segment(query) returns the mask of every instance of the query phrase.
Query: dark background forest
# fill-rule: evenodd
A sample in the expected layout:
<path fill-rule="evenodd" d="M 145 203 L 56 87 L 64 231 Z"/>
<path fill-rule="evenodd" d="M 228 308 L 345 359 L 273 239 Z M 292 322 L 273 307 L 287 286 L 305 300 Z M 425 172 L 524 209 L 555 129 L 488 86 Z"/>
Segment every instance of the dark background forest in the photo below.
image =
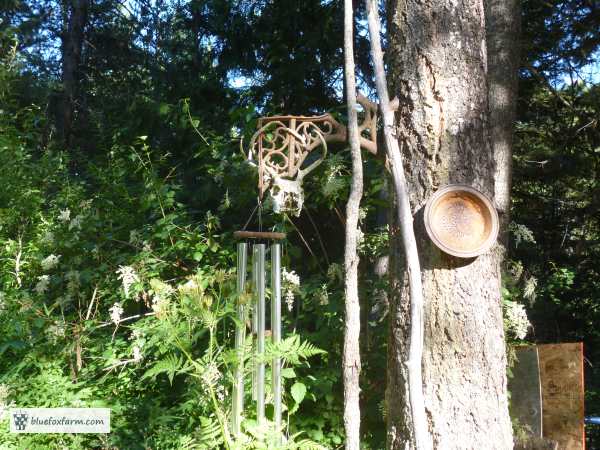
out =
<path fill-rule="evenodd" d="M 285 329 L 327 353 L 291 348 L 299 360 L 286 374 L 286 387 L 294 386 L 288 400 L 290 431 L 332 449 L 343 445 L 341 359 L 343 327 L 342 269 L 345 203 L 349 190 L 350 154 L 343 145 L 331 148 L 327 160 L 305 181 L 305 209 L 299 218 L 276 216 L 266 210 L 251 215 L 257 203 L 256 174 L 240 153 L 240 138 L 250 138 L 260 115 L 331 113 L 344 122 L 343 69 L 343 7 L 339 0 L 271 1 L 55 0 L 2 0 L 0 6 L 0 402 L 5 406 L 105 406 L 113 409 L 113 432 L 106 437 L 42 435 L 21 438 L 0 429 L 0 448 L 215 448 L 219 442 L 213 393 L 227 399 L 226 357 L 211 378 L 217 356 L 201 329 L 217 336 L 224 354 L 231 337 L 225 284 L 235 267 L 233 231 L 258 224 L 288 232 L 283 265 L 299 274 L 300 283 L 288 286 L 293 296 L 285 315 Z M 584 341 L 586 381 L 586 416 L 600 415 L 600 64 L 600 6 L 596 0 L 522 1 L 520 78 L 514 154 L 510 246 L 503 279 L 505 302 L 523 304 L 532 325 L 524 341 L 507 331 L 508 344 Z M 365 190 L 361 218 L 361 291 L 363 371 L 361 380 L 364 448 L 382 448 L 385 441 L 386 279 L 381 270 L 387 247 L 387 182 L 383 160 L 369 156 L 365 160 Z M 362 2 L 356 2 L 356 58 L 360 89 L 368 96 L 374 93 Z M 600 441 L 589 426 L 590 448 L 600 448 Z M 201 368 L 184 359 L 188 352 L 203 361 Z"/>

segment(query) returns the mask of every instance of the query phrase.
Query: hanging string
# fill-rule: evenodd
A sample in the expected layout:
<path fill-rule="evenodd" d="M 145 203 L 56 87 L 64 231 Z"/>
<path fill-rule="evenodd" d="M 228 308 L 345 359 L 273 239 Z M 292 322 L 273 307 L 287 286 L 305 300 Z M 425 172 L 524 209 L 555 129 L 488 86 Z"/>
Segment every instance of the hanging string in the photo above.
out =
<path fill-rule="evenodd" d="M 258 208 L 258 215 L 259 227 L 259 231 L 262 232 L 263 228 L 262 217 L 263 207 L 261 199 L 259 197 L 257 206 Z"/>
<path fill-rule="evenodd" d="M 242 231 L 245 231 L 250 222 L 254 216 L 254 215 L 256 211 L 259 207 L 260 203 L 260 201 L 259 201 L 252 211 L 251 215 L 250 216 L 242 229 Z"/>

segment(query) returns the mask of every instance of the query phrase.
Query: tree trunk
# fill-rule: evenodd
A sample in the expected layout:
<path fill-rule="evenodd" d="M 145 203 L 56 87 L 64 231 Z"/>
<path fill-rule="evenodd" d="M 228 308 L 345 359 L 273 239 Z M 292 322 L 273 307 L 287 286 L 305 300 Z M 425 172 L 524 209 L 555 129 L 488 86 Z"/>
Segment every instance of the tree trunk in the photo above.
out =
<path fill-rule="evenodd" d="M 62 133 L 64 141 L 68 145 L 72 144 L 73 124 L 79 92 L 80 70 L 81 57 L 83 45 L 85 26 L 87 22 L 88 0 L 71 0 L 69 1 L 63 1 L 63 30 L 61 38 L 62 40 L 62 68 L 63 94 L 62 117 Z"/>
<path fill-rule="evenodd" d="M 428 198 L 440 187 L 449 183 L 463 183 L 471 185 L 494 198 L 495 190 L 496 164 L 489 137 L 486 38 L 482 0 L 428 0 L 392 0 L 388 13 L 388 64 L 393 96 L 400 98 L 397 132 L 403 151 L 412 210 L 416 213 L 415 228 L 420 253 L 425 304 L 425 339 L 423 359 L 423 384 L 429 431 L 436 449 L 512 449 L 511 426 L 508 411 L 506 385 L 506 361 L 500 291 L 500 266 L 502 253 L 498 246 L 475 259 L 456 258 L 439 251 L 427 237 L 420 212 Z M 410 326 L 410 315 L 401 240 L 398 234 L 398 223 L 391 226 L 392 237 L 390 274 L 392 286 L 390 310 L 390 336 L 388 350 L 388 444 L 391 449 L 410 448 L 407 369 L 405 365 Z"/>
<path fill-rule="evenodd" d="M 491 143 L 496 163 L 495 190 L 496 202 L 503 231 L 501 241 L 506 248 L 508 241 L 508 225 L 510 217 L 511 162 L 517 99 L 518 83 L 518 72 L 520 59 L 518 38 L 520 30 L 520 0 L 485 0 L 485 7 L 488 72 L 488 96 L 490 116 L 489 115 Z"/>
<path fill-rule="evenodd" d="M 363 192 L 363 173 L 357 113 L 357 103 L 353 39 L 353 9 L 352 0 L 344 0 L 344 60 L 346 96 L 348 111 L 348 135 L 352 160 L 352 177 L 349 196 L 346 207 L 345 248 L 344 258 L 345 274 L 345 325 L 343 357 L 344 403 L 344 423 L 346 435 L 345 449 L 350 450 L 360 450 L 360 387 L 359 383 L 361 367 L 360 348 L 359 342 L 360 332 L 360 308 L 358 286 L 358 269 L 359 259 L 357 250 L 358 244 L 357 233 L 360 203 Z"/>

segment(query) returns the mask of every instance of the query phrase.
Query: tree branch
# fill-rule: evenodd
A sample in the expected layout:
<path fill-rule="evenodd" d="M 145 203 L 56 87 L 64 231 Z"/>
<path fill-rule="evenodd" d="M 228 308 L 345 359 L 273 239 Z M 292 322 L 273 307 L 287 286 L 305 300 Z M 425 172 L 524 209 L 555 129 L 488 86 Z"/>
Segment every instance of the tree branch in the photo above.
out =
<path fill-rule="evenodd" d="M 409 396 L 415 450 L 428 450 L 432 448 L 432 441 L 429 435 L 424 403 L 422 380 L 422 362 L 424 326 L 423 311 L 423 294 L 420 264 L 413 224 L 413 217 L 409 201 L 407 185 L 402 162 L 402 157 L 398 141 L 393 132 L 395 128 L 395 120 L 393 108 L 397 107 L 396 102 L 390 102 L 387 85 L 380 40 L 380 20 L 376 0 L 366 0 L 367 13 L 371 48 L 371 55 L 375 72 L 376 84 L 384 125 L 384 136 L 389 164 L 395 191 L 398 203 L 397 214 L 405 255 L 410 291 L 410 338 L 407 365 Z"/>

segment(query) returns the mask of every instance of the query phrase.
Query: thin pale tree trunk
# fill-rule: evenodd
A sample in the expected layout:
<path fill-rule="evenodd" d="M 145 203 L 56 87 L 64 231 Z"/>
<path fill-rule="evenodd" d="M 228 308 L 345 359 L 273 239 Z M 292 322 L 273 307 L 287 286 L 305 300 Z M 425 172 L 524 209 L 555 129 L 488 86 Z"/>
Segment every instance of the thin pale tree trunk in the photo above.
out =
<path fill-rule="evenodd" d="M 413 216 L 409 200 L 408 191 L 399 144 L 395 132 L 394 106 L 390 103 L 380 41 L 380 21 L 376 0 L 366 0 L 372 59 L 375 71 L 376 84 L 383 120 L 386 149 L 397 204 L 395 209 L 397 221 L 399 225 L 408 277 L 410 306 L 410 329 L 408 358 L 405 363 L 408 377 L 408 397 L 410 405 L 410 418 L 414 448 L 418 450 L 426 450 L 431 448 L 431 440 L 429 436 L 424 404 L 421 366 L 423 350 L 423 298 L 420 263 L 413 225 Z"/>
<path fill-rule="evenodd" d="M 357 233 L 360 203 L 363 191 L 363 172 L 357 116 L 356 86 L 353 47 L 353 9 L 352 0 L 344 0 L 344 52 L 346 92 L 348 116 L 348 132 L 352 162 L 352 177 L 349 196 L 346 208 L 345 253 L 344 259 L 345 267 L 345 327 L 343 357 L 344 400 L 344 423 L 346 435 L 346 442 L 345 446 L 347 450 L 360 450 L 360 406 L 359 401 L 360 391 L 359 380 L 361 368 L 361 363 L 359 342 L 360 330 L 360 308 L 358 290 L 358 269 L 359 259 L 357 251 Z"/>

